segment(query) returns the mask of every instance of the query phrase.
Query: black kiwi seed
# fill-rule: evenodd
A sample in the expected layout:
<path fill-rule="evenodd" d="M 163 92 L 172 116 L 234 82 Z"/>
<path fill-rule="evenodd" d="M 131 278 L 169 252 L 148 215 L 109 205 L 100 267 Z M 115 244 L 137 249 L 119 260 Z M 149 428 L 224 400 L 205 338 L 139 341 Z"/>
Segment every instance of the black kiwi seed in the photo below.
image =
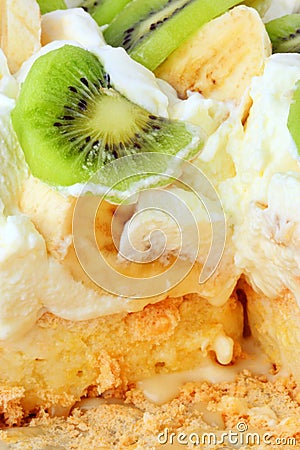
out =
<path fill-rule="evenodd" d="M 62 125 L 62 123 L 56 122 L 53 124 L 55 127 L 61 127 Z"/>
<path fill-rule="evenodd" d="M 117 158 L 119 157 L 118 152 L 118 146 L 114 143 L 112 147 L 112 152 L 113 156 Z"/>
<path fill-rule="evenodd" d="M 105 73 L 104 76 L 104 78 L 107 84 L 107 87 L 110 87 L 110 75 L 107 73 Z"/>
<path fill-rule="evenodd" d="M 81 77 L 80 79 L 81 83 L 83 83 L 87 88 L 89 86 L 88 81 L 85 77 Z"/>
<path fill-rule="evenodd" d="M 67 120 L 74 120 L 74 117 L 72 116 L 66 116 L 68 115 L 62 117 L 64 118 L 62 119 Z"/>
<path fill-rule="evenodd" d="M 158 119 L 157 118 L 157 116 L 153 115 L 149 115 L 149 119 L 154 120 Z"/>
<path fill-rule="evenodd" d="M 81 99 L 78 103 L 79 108 L 83 111 L 85 111 L 87 108 L 87 102 L 83 99 Z"/>
<path fill-rule="evenodd" d="M 91 138 L 92 137 L 88 136 L 85 138 L 86 143 L 90 142 Z"/>
<path fill-rule="evenodd" d="M 78 92 L 76 88 L 73 86 L 69 86 L 68 89 L 72 92 L 77 93 Z"/>

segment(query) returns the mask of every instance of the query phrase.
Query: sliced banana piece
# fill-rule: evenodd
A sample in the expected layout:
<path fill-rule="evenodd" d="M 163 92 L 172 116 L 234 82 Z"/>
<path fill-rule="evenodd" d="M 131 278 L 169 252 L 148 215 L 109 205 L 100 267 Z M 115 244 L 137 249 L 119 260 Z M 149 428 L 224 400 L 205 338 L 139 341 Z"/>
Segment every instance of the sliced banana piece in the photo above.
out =
<path fill-rule="evenodd" d="M 12 73 L 18 71 L 24 61 L 28 59 L 32 54 L 40 48 L 40 36 L 41 32 L 40 17 L 40 10 L 36 0 L 0 0 L 0 8 L 1 12 L 0 25 L 0 44 L 2 49 L 6 55 L 9 67 Z"/>
<path fill-rule="evenodd" d="M 171 255 L 169 262 L 158 258 L 148 264 L 136 262 L 128 263 L 120 260 L 116 243 L 124 228 L 124 222 L 128 220 L 130 216 L 116 214 L 116 206 L 106 202 L 102 202 L 97 211 L 94 222 L 94 231 L 98 247 L 97 254 L 94 253 L 94 248 L 88 237 L 86 219 L 91 213 L 90 209 L 93 205 L 93 197 L 86 197 L 91 199 L 91 204 L 86 201 L 85 210 L 81 210 L 82 223 L 77 220 L 75 226 L 73 217 L 76 200 L 72 197 L 65 197 L 31 176 L 25 181 L 20 199 L 20 210 L 31 219 L 39 232 L 45 239 L 48 252 L 58 261 L 74 280 L 89 288 L 96 290 L 102 298 L 101 303 L 105 305 L 103 289 L 92 282 L 89 276 L 91 264 L 99 270 L 98 254 L 99 250 L 109 264 L 106 272 L 108 283 L 112 280 L 112 273 L 118 273 L 129 278 L 139 278 L 148 280 L 147 286 L 138 287 L 132 282 L 137 298 L 131 301 L 129 295 L 125 298 L 114 296 L 109 299 L 115 313 L 119 303 L 123 305 L 122 311 L 129 307 L 137 310 L 149 303 L 153 303 L 168 297 L 178 297 L 192 292 L 197 293 L 208 300 L 212 305 L 221 306 L 228 300 L 240 275 L 240 271 L 235 267 L 233 255 L 234 249 L 228 234 L 228 240 L 223 256 L 217 269 L 205 283 L 199 283 L 199 278 L 210 243 L 205 239 L 207 230 L 201 227 L 201 242 L 199 248 L 199 254 L 205 255 L 203 260 L 198 260 L 194 263 L 186 259 L 178 258 L 178 273 L 186 274 L 182 279 L 177 277 L 177 272 L 170 272 L 167 267 L 172 267 L 176 257 Z M 78 260 L 78 249 L 72 239 L 72 231 L 75 227 L 82 235 L 85 243 L 84 248 L 86 252 L 83 269 Z M 160 224 L 165 231 L 172 250 L 177 249 L 176 242 L 172 235 L 173 230 L 164 222 Z M 165 288 L 158 293 L 158 283 L 155 276 L 165 273 Z M 137 226 L 140 234 L 143 225 L 137 216 Z M 61 305 L 56 305 L 55 313 L 60 315 L 58 309 Z M 145 289 L 149 289 L 149 297 L 145 297 Z M 115 293 L 115 284 L 109 291 Z M 116 221 L 113 226 L 114 232 L 112 233 L 113 216 Z M 144 244 L 134 242 L 136 246 Z M 131 303 L 126 306 L 127 299 Z M 188 245 L 185 250 L 190 251 Z M 73 303 L 70 309 L 75 308 Z"/>
<path fill-rule="evenodd" d="M 170 55 L 168 59 L 156 69 L 156 76 L 168 81 L 177 91 L 181 98 L 186 98 L 188 90 L 199 92 L 207 97 L 223 101 L 231 100 L 240 105 L 253 77 L 262 73 L 266 58 L 271 54 L 271 44 L 263 23 L 259 15 L 255 9 L 244 6 L 239 6 L 208 23 Z M 245 108 L 249 107 L 250 100 L 245 103 Z"/>
<path fill-rule="evenodd" d="M 47 247 L 49 252 L 55 256 L 58 260 L 62 260 L 66 255 L 69 246 L 71 242 L 72 226 L 72 216 L 76 198 L 70 197 L 64 197 L 48 187 L 48 186 L 32 176 L 30 176 L 23 184 L 23 188 L 19 203 L 20 208 L 29 216 L 34 223 L 37 229 L 42 235 L 47 236 Z M 51 221 L 44 213 L 45 209 L 51 213 Z"/>

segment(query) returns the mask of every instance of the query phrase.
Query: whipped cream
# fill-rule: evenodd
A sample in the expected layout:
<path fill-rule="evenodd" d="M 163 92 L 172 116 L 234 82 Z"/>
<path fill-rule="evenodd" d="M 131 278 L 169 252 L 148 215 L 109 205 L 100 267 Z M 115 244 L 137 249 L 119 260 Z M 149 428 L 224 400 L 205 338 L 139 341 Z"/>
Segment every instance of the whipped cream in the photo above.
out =
<path fill-rule="evenodd" d="M 13 131 L 10 119 L 10 113 L 15 104 L 14 100 L 9 98 L 0 92 L 0 159 L 0 180 L 1 186 L 0 197 L 3 207 L 3 211 L 7 214 L 11 214 L 17 211 L 18 207 L 17 205 L 23 182 L 28 174 L 28 170 L 25 161 L 24 155 L 18 143 L 18 141 Z"/>
<path fill-rule="evenodd" d="M 255 78 L 252 83 L 251 94 L 253 105 L 243 134 L 232 138 L 231 153 L 237 173 L 233 179 L 225 181 L 221 187 L 222 197 L 225 208 L 233 215 L 235 225 L 234 240 L 236 247 L 235 263 L 247 276 L 252 285 L 269 297 L 279 296 L 287 289 L 291 290 L 300 304 L 300 289 L 299 285 L 300 267 L 299 253 L 300 247 L 300 218 L 299 214 L 300 178 L 300 168 L 298 151 L 287 126 L 287 120 L 295 86 L 300 77 L 300 55 L 277 54 L 269 58 L 263 76 Z"/>
<path fill-rule="evenodd" d="M 9 74 L 5 58 L 1 51 L 0 56 L 0 72 L 2 76 L 0 83 L 0 183 L 1 187 L 0 194 L 0 275 L 1 279 L 0 288 L 0 339 L 5 339 L 28 329 L 35 323 L 41 308 L 39 297 L 34 294 L 44 268 L 43 260 L 46 254 L 46 249 L 44 240 L 36 231 L 33 225 L 28 218 L 20 214 L 18 210 L 18 201 L 24 180 L 29 176 L 23 153 L 13 130 L 10 118 L 10 113 L 16 103 L 12 97 L 16 95 L 16 86 L 15 81 Z"/>

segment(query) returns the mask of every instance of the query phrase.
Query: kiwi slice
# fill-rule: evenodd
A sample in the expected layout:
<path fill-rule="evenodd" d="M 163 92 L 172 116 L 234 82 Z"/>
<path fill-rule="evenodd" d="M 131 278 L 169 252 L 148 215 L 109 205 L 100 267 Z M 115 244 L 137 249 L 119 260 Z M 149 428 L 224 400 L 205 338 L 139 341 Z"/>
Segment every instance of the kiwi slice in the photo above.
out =
<path fill-rule="evenodd" d="M 296 87 L 290 107 L 287 125 L 290 132 L 293 138 L 297 148 L 299 156 L 300 156 L 300 132 L 299 128 L 300 120 L 300 80 L 296 83 Z"/>
<path fill-rule="evenodd" d="M 196 31 L 203 25 L 212 19 L 228 10 L 231 7 L 240 3 L 241 1 L 231 0 L 131 0 L 113 20 L 104 32 L 104 36 L 107 42 L 113 46 L 122 46 L 126 49 L 133 59 L 141 63 L 151 70 L 157 68 L 169 55 L 173 51 L 191 34 Z"/>
<path fill-rule="evenodd" d="M 40 8 L 41 14 L 43 14 L 56 10 L 63 9 L 67 9 L 66 5 L 64 1 L 65 0 L 37 0 L 38 3 Z"/>
<path fill-rule="evenodd" d="M 32 66 L 21 88 L 20 94 L 12 114 L 13 125 L 25 154 L 26 159 L 33 175 L 52 185 L 65 186 L 88 181 L 92 176 L 109 163 L 125 156 L 155 152 L 159 154 L 176 155 L 185 158 L 192 158 L 200 149 L 202 142 L 199 128 L 181 121 L 174 121 L 152 114 L 126 98 L 116 90 L 98 57 L 83 48 L 66 44 L 39 57 Z M 98 183 L 110 186 L 113 182 L 112 172 L 103 170 Z M 146 172 L 148 167 L 139 167 Z M 128 187 L 125 182 L 124 189 Z"/>
<path fill-rule="evenodd" d="M 266 24 L 266 28 L 272 43 L 272 47 L 273 53 L 300 53 L 300 14 L 291 14 L 280 17 L 271 21 Z"/>
<path fill-rule="evenodd" d="M 109 24 L 113 19 L 124 7 L 131 0 L 84 0 L 80 6 L 87 12 L 92 16 L 99 26 L 101 26 L 105 24 Z"/>

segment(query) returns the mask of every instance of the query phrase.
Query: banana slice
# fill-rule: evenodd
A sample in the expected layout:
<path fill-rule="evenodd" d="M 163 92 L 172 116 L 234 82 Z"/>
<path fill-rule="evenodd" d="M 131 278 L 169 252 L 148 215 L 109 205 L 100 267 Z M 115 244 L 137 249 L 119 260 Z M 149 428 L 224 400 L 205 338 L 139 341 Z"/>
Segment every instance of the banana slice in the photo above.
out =
<path fill-rule="evenodd" d="M 263 70 L 265 60 L 271 53 L 271 44 L 263 23 L 256 10 L 245 6 L 239 6 L 208 23 L 176 50 L 169 57 L 156 71 L 156 76 L 168 81 L 177 91 L 181 98 L 186 98 L 188 90 L 197 91 L 207 97 L 223 101 L 230 100 L 240 104 L 253 76 L 260 75 Z M 245 108 L 250 105 L 250 100 L 246 103 Z"/>
<path fill-rule="evenodd" d="M 95 217 L 95 232 L 98 248 L 108 262 L 109 267 L 106 273 L 108 282 L 113 279 L 111 273 L 118 273 L 129 278 L 136 278 L 151 279 L 147 286 L 138 287 L 133 284 L 136 295 L 144 298 L 131 300 L 131 308 L 149 303 L 149 299 L 145 298 L 145 290 L 149 288 L 151 303 L 164 299 L 168 295 L 174 297 L 178 297 L 192 292 L 197 293 L 214 305 L 220 306 L 226 302 L 233 290 L 240 273 L 236 268 L 233 257 L 234 248 L 231 242 L 231 236 L 229 231 L 223 256 L 217 269 L 205 283 L 199 283 L 199 278 L 210 243 L 205 237 L 210 233 L 211 224 L 204 228 L 205 223 L 201 224 L 201 241 L 199 247 L 199 254 L 205 255 L 204 260 L 200 259 L 194 263 L 187 259 L 178 258 L 178 272 L 187 274 L 178 280 L 175 272 L 176 283 L 166 267 L 172 267 L 176 257 L 170 256 L 169 266 L 166 266 L 166 261 L 158 259 L 147 264 L 133 262 L 128 264 L 119 258 L 115 242 L 122 233 L 124 222 L 129 218 L 116 213 L 116 206 L 103 201 Z M 20 207 L 22 212 L 28 216 L 45 239 L 48 251 L 53 257 L 61 263 L 67 272 L 71 274 L 74 279 L 87 287 L 95 290 L 103 297 L 104 291 L 93 283 L 87 274 L 90 270 L 89 261 L 96 267 L 97 256 L 87 236 L 86 241 L 85 271 L 80 265 L 74 243 L 72 239 L 73 216 L 76 199 L 62 196 L 35 178 L 31 177 L 25 181 L 20 199 Z M 156 275 L 166 273 L 165 283 L 168 290 L 163 289 L 158 294 Z M 177 241 L 172 235 L 173 229 L 162 222 L 173 249 Z M 87 203 L 84 210 L 80 213 L 84 219 L 91 214 L 90 209 L 94 202 L 91 196 L 91 204 Z M 117 304 L 117 297 L 124 306 L 124 299 L 115 295 L 110 302 L 114 309 Z M 85 232 L 87 226 L 77 222 L 75 228 Z M 143 224 L 137 216 L 137 227 L 142 231 Z M 114 230 L 112 234 L 112 217 L 117 217 Z M 122 249 L 126 258 L 132 256 Z M 108 291 L 116 292 L 113 286 Z M 69 305 L 70 312 L 75 306 Z M 189 246 L 184 249 L 189 252 Z M 102 305 L 106 304 L 102 298 Z M 129 302 L 131 296 L 127 295 Z M 185 231 L 188 235 L 189 228 Z"/>
<path fill-rule="evenodd" d="M 40 36 L 41 32 L 40 19 L 40 11 L 36 0 L 0 0 L 1 19 L 0 20 L 0 44 L 2 49 L 6 55 L 9 67 L 12 73 L 18 71 L 23 62 L 29 58 L 32 54 L 40 48 Z"/>
<path fill-rule="evenodd" d="M 72 216 L 76 198 L 70 197 L 64 197 L 47 186 L 34 177 L 30 176 L 23 184 L 23 190 L 20 199 L 20 208 L 28 214 L 34 222 L 38 230 L 42 234 L 47 236 L 47 247 L 49 252 L 55 256 L 58 260 L 62 260 L 66 255 L 69 246 L 71 242 L 72 226 Z M 43 212 L 46 209 L 51 212 L 51 220 L 47 219 L 47 215 Z M 44 208 L 42 206 L 44 202 Z"/>

